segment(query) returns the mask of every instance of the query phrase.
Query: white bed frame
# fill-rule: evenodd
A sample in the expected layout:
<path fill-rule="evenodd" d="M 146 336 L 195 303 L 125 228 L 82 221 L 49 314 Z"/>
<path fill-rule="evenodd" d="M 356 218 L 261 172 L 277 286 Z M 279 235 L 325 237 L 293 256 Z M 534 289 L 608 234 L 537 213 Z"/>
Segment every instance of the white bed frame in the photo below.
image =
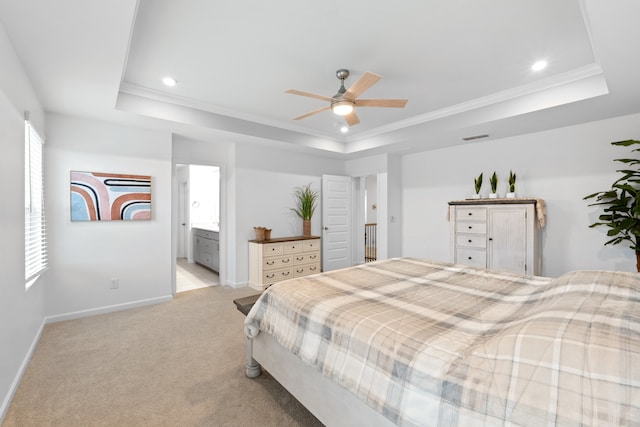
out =
<path fill-rule="evenodd" d="M 259 333 L 254 339 L 247 338 L 245 350 L 246 374 L 248 378 L 257 378 L 261 373 L 263 368 L 267 371 L 315 416 L 326 426 L 355 426 L 359 425 L 388 427 L 396 425 L 357 398 L 356 396 L 339 385 L 331 381 L 313 368 L 304 364 L 299 358 L 288 351 L 283 347 L 272 337 L 265 333 Z"/>

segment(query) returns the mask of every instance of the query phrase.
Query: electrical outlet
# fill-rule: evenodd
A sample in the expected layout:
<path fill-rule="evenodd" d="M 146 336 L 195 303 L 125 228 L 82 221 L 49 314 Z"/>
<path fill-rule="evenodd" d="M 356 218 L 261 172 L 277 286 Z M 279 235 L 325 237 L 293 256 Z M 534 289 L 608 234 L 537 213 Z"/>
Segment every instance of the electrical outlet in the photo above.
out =
<path fill-rule="evenodd" d="M 117 278 L 112 278 L 110 288 L 113 289 L 118 289 L 119 287 L 119 279 Z"/>

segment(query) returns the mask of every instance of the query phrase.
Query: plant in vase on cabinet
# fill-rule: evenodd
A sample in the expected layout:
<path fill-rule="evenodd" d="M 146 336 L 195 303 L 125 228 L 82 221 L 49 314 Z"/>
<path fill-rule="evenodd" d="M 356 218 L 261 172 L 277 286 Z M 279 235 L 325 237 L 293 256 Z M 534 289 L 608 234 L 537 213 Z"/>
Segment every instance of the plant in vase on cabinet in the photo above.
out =
<path fill-rule="evenodd" d="M 481 173 L 478 177 L 474 179 L 474 183 L 475 193 L 473 196 L 473 199 L 479 199 L 481 198 L 480 191 L 482 186 L 483 178 L 483 173 Z"/>
<path fill-rule="evenodd" d="M 490 178 L 490 182 L 491 192 L 488 197 L 493 199 L 497 198 L 497 185 L 498 181 L 497 176 L 495 170 Z"/>
<path fill-rule="evenodd" d="M 303 236 L 311 236 L 311 220 L 316 208 L 318 196 L 318 192 L 311 189 L 311 184 L 296 188 L 294 194 L 294 196 L 297 202 L 297 207 L 290 209 L 294 212 L 303 220 Z"/>
<path fill-rule="evenodd" d="M 506 195 L 507 198 L 515 198 L 515 192 L 516 174 L 514 173 L 510 170 L 508 181 L 509 187 L 509 191 Z"/>

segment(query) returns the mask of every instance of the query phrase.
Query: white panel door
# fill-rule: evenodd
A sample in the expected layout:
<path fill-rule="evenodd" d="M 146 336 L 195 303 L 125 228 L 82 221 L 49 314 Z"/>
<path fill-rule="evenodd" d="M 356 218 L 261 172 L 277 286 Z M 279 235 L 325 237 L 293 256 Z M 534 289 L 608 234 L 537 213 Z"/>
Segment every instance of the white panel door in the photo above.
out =
<path fill-rule="evenodd" d="M 352 183 L 350 177 L 329 175 L 322 175 L 322 227 L 323 231 L 322 240 L 322 268 L 324 272 L 352 266 Z"/>
<path fill-rule="evenodd" d="M 526 274 L 527 250 L 526 215 L 527 211 L 525 207 L 498 207 L 489 209 L 489 234 L 488 238 L 489 250 L 488 268 L 521 274 Z"/>

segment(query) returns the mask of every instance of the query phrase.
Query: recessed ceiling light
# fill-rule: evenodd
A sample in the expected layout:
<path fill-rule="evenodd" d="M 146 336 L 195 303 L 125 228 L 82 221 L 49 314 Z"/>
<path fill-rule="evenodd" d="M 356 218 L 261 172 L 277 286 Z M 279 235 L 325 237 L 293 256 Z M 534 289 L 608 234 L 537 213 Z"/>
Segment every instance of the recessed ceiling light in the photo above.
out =
<path fill-rule="evenodd" d="M 540 71 L 546 68 L 548 64 L 547 63 L 545 60 L 541 60 L 534 63 L 531 68 L 534 71 Z"/>
<path fill-rule="evenodd" d="M 341 132 L 344 133 L 348 133 L 349 129 L 347 126 L 342 126 L 340 129 Z"/>
<path fill-rule="evenodd" d="M 171 77 L 164 77 L 162 80 L 163 84 L 169 87 L 173 87 L 177 84 L 177 80 Z"/>

